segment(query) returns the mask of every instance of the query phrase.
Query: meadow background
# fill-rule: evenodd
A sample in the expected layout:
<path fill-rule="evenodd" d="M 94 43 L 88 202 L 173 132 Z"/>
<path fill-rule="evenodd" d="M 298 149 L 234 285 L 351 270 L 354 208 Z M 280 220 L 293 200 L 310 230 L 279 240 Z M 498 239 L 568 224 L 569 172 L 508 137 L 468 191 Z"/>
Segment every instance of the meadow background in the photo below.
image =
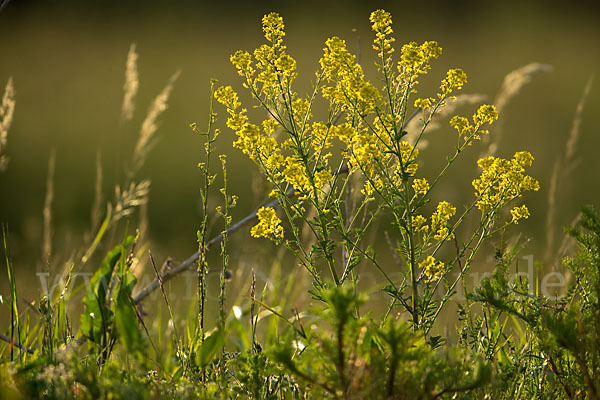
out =
<path fill-rule="evenodd" d="M 411 41 L 437 40 L 445 51 L 422 81 L 420 92 L 424 96 L 434 92 L 448 68 L 460 67 L 470 78 L 463 92 L 484 94 L 493 101 L 507 73 L 531 62 L 550 64 L 554 71 L 535 76 L 508 105 L 491 131 L 503 129 L 498 155 L 509 158 L 516 151 L 529 150 L 536 159 L 529 173 L 540 181 L 541 190 L 526 197 L 532 216 L 517 226 L 524 236 L 533 238 L 522 253 L 542 262 L 546 249 L 548 190 L 555 160 L 563 154 L 578 103 L 590 77 L 600 72 L 600 10 L 590 2 L 481 2 L 477 5 L 453 1 L 413 2 L 302 2 L 298 1 L 209 3 L 188 1 L 54 1 L 12 0 L 0 14 L 0 86 L 12 75 L 16 91 L 16 110 L 8 138 L 9 167 L 0 176 L 0 221 L 7 223 L 11 234 L 10 244 L 20 296 L 30 301 L 38 297 L 41 287 L 34 273 L 45 270 L 62 272 L 63 264 L 89 228 L 91 206 L 93 202 L 97 153 L 101 152 L 105 201 L 114 198 L 114 185 L 122 183 L 146 110 L 176 70 L 182 71 L 160 122 L 157 142 L 138 177 L 152 180 L 148 206 L 149 247 L 160 264 L 168 255 L 179 261 L 194 253 L 201 214 L 199 189 L 201 176 L 196 166 L 202 151 L 201 140 L 187 127 L 194 121 L 203 127 L 207 118 L 210 78 L 241 88 L 241 82 L 228 58 L 236 49 L 253 49 L 263 41 L 259 20 L 269 11 L 279 11 L 286 23 L 286 45 L 298 62 L 299 77 L 296 88 L 299 94 L 308 93 L 325 39 L 336 34 L 359 47 L 367 75 L 375 80 L 368 13 L 379 7 L 393 13 L 396 47 Z M 584 203 L 599 205 L 600 188 L 598 181 L 600 138 L 596 122 L 600 111 L 600 89 L 596 80 L 583 109 L 576 152 L 577 166 L 558 187 L 558 211 L 552 223 L 554 229 L 570 224 Z M 217 152 L 229 154 L 230 193 L 239 195 L 240 203 L 233 211 L 234 221 L 250 213 L 266 193 L 251 189 L 260 178 L 249 160 L 231 146 L 234 134 L 225 128 L 217 144 Z M 472 196 L 471 181 L 477 172 L 474 162 L 479 148 L 462 158 L 437 191 L 455 205 Z M 134 120 L 119 124 L 126 56 L 131 42 L 137 45 L 140 86 Z M 57 152 L 52 211 L 52 243 L 55 255 L 46 266 L 42 256 L 43 215 L 48 161 L 53 148 Z M 266 240 L 250 239 L 247 229 L 232 236 L 230 247 L 232 265 L 247 268 L 246 258 L 253 253 L 273 250 Z M 427 137 L 432 147 L 446 148 L 455 140 L 447 123 Z M 424 168 L 437 169 L 443 158 L 431 149 L 423 154 Z M 0 268 L 0 294 L 8 298 L 6 268 Z M 0 321 L 7 321 L 8 307 L 0 307 Z M 224 129 L 225 110 L 219 108 L 219 126 Z M 472 108 L 464 107 L 461 112 L 470 116 Z"/>

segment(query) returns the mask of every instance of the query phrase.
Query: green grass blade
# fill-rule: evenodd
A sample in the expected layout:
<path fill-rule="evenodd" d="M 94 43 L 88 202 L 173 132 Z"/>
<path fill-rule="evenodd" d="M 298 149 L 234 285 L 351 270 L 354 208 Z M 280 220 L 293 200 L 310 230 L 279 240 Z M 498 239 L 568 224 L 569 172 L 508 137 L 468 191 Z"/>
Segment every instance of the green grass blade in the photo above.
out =
<path fill-rule="evenodd" d="M 17 294 L 16 282 L 14 274 L 14 270 L 9 251 L 8 242 L 8 232 L 7 227 L 4 223 L 2 226 L 3 236 L 3 243 L 6 262 L 11 298 L 11 342 L 18 341 L 16 342 L 21 343 L 20 332 L 20 325 L 18 309 Z M 11 362 L 14 358 L 13 347 L 11 344 Z M 15 330 L 17 334 L 17 338 L 15 340 Z"/>

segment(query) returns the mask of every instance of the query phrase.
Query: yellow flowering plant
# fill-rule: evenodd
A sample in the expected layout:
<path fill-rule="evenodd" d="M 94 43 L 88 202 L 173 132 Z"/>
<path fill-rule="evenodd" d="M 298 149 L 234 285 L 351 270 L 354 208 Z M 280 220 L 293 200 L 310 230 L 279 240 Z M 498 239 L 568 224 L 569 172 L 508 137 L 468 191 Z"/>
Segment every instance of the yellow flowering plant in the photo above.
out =
<path fill-rule="evenodd" d="M 349 282 L 355 286 L 359 277 L 357 265 L 370 263 L 380 271 L 386 281 L 385 290 L 391 297 L 390 307 L 401 306 L 410 314 L 413 327 L 428 332 L 444 304 L 451 298 L 457 284 L 468 270 L 483 241 L 499 230 L 528 217 L 529 212 L 525 205 L 514 207 L 504 224 L 502 211 L 509 203 L 517 201 L 525 192 L 539 189 L 537 181 L 524 172 L 534 158 L 527 152 L 518 152 L 512 160 L 490 157 L 479 160 L 482 175 L 473 181 L 474 200 L 461 211 L 447 201 L 441 201 L 428 216 L 428 204 L 439 181 L 461 153 L 482 136 L 499 115 L 494 105 L 481 105 L 471 118 L 453 116 L 449 123 L 457 132 L 457 143 L 444 166 L 433 180 L 419 175 L 419 156 L 422 140 L 431 122 L 467 83 L 467 75 L 460 69 L 449 69 L 435 96 L 414 99 L 419 81 L 431 68 L 430 63 L 443 53 L 437 42 L 407 43 L 400 48 L 399 62 L 394 61 L 392 18 L 385 10 L 376 10 L 369 16 L 375 36 L 373 44 L 382 86 L 378 87 L 368 81 L 361 65 L 340 37 L 332 37 L 326 40 L 312 92 L 303 98 L 292 89 L 297 76 L 296 63 L 284 43 L 285 31 L 282 17 L 275 13 L 267 14 L 262 21 L 265 42 L 252 52 L 239 50 L 230 57 L 232 63 L 243 80 L 243 85 L 266 113 L 263 121 L 253 123 L 232 86 L 220 86 L 213 95 L 228 111 L 227 125 L 238 137 L 233 144 L 257 164 L 272 187 L 271 196 L 279 198 L 280 218 L 274 208 L 261 208 L 257 214 L 259 223 L 251 229 L 251 236 L 268 238 L 288 247 L 312 276 L 316 298 L 321 298 L 319 290 Z M 365 233 L 381 213 L 389 215 L 397 231 L 396 253 L 402 260 L 401 280 L 392 279 L 389 267 L 381 265 L 372 246 L 363 242 Z M 466 234 L 457 229 L 475 209 L 480 211 L 478 227 Z M 323 99 L 328 107 L 327 119 L 316 120 L 312 112 Z M 353 204 L 350 195 L 354 177 L 362 182 L 359 199 Z M 419 116 L 423 120 L 420 129 L 411 135 L 406 130 L 408 123 Z M 447 246 L 455 249 L 456 255 L 450 258 L 441 249 Z M 307 241 L 301 234 L 301 227 L 307 227 L 312 237 Z M 446 291 L 439 301 L 433 295 L 442 287 Z M 329 272 L 330 279 L 322 277 L 322 262 Z M 451 270 L 457 275 L 449 280 Z"/>

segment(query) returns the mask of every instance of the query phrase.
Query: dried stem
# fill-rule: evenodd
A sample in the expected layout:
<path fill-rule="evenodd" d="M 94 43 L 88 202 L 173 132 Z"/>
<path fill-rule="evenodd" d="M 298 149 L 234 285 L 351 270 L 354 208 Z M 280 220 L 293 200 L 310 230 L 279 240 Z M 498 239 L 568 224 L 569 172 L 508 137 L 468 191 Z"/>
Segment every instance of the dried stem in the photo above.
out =
<path fill-rule="evenodd" d="M 158 128 L 157 121 L 158 118 L 167 107 L 167 102 L 175 82 L 181 72 L 178 71 L 170 78 L 166 86 L 156 98 L 150 107 L 147 115 L 143 122 L 138 140 L 134 151 L 132 165 L 129 171 L 129 179 L 131 180 L 139 170 L 145 162 L 149 152 L 154 143 L 154 134 Z"/>
<path fill-rule="evenodd" d="M 7 142 L 8 130 L 11 127 L 16 102 L 15 101 L 15 93 L 12 78 L 9 78 L 8 82 L 7 82 L 0 106 L 0 173 L 6 168 L 9 158 L 4 154 Z"/>
<path fill-rule="evenodd" d="M 52 251 L 52 205 L 54 198 L 54 182 L 55 170 L 56 152 L 53 148 L 50 153 L 48 164 L 48 172 L 46 186 L 46 193 L 43 211 L 43 235 L 42 256 L 44 261 L 48 266 Z"/>
<path fill-rule="evenodd" d="M 132 42 L 127 56 L 125 76 L 125 82 L 123 87 L 124 93 L 121 115 L 121 121 L 132 120 L 135 108 L 135 99 L 139 86 L 139 76 L 137 66 L 138 55 L 136 51 L 136 44 Z"/>
<path fill-rule="evenodd" d="M 575 155 L 580 135 L 580 128 L 583 110 L 594 80 L 594 76 L 590 76 L 577 106 L 573 120 L 571 130 L 565 146 L 565 151 L 562 157 L 557 157 L 553 170 L 550 182 L 548 197 L 548 208 L 546 220 L 546 253 L 544 257 L 545 262 L 547 265 L 555 254 L 555 247 L 554 245 L 556 233 L 556 211 L 560 205 L 561 198 L 560 194 L 566 191 L 558 188 L 563 185 L 567 180 L 568 175 L 575 169 L 577 162 Z"/>

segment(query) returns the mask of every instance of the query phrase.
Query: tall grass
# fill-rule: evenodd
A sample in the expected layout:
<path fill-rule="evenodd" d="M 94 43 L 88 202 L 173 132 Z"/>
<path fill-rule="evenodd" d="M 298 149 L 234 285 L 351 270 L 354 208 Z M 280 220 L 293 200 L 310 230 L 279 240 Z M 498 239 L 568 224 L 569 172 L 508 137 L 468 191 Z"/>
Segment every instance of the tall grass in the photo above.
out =
<path fill-rule="evenodd" d="M 560 204 L 564 199 L 568 178 L 572 174 L 578 163 L 576 156 L 577 143 L 580 137 L 580 127 L 583 110 L 594 80 L 592 75 L 588 80 L 585 86 L 581 97 L 577 105 L 571 128 L 564 147 L 564 153 L 557 156 L 553 166 L 548 193 L 548 206 L 546 218 L 546 252 L 544 256 L 544 262 L 550 265 L 552 257 L 557 255 L 554 251 L 556 238 L 557 216 L 557 212 L 560 208 Z M 565 237 L 559 247 L 558 256 L 563 257 L 566 253 L 566 246 L 568 242 Z M 580 216 L 577 216 L 571 225 L 574 225 L 578 220 Z"/>
<path fill-rule="evenodd" d="M 10 361 L 14 361 L 14 346 L 16 342 L 19 350 L 23 349 L 21 337 L 21 326 L 19 318 L 17 287 L 12 260 L 10 254 L 8 243 L 8 232 L 5 224 L 2 225 L 3 247 L 4 252 L 10 291 L 10 313 L 11 317 L 10 326 L 10 336 L 9 340 L 10 356 Z"/>
<path fill-rule="evenodd" d="M 121 121 L 131 120 L 133 117 L 135 109 L 135 99 L 139 86 L 139 79 L 137 65 L 138 56 L 135 43 L 132 43 L 127 56 L 124 88 L 124 94 L 121 115 Z"/>
<path fill-rule="evenodd" d="M 152 103 L 143 122 L 138 139 L 133 154 L 132 163 L 129 172 L 129 179 L 135 176 L 144 163 L 147 157 L 149 152 L 154 144 L 154 135 L 158 128 L 157 120 L 162 113 L 166 110 L 169 97 L 175 83 L 180 73 L 176 72 L 169 80 L 165 87 Z M 131 89 L 126 86 L 126 97 Z"/>
<path fill-rule="evenodd" d="M 4 171 L 8 164 L 9 159 L 6 154 L 6 149 L 8 137 L 8 131 L 11 125 L 15 108 L 15 91 L 12 79 L 10 77 L 6 85 L 0 106 L 0 172 Z"/>
<path fill-rule="evenodd" d="M 46 184 L 46 193 L 43 211 L 43 230 L 42 253 L 44 264 L 49 265 L 52 252 L 52 207 L 54 199 L 54 180 L 55 176 L 56 154 L 55 149 L 52 149 L 49 156 L 47 177 Z"/>
<path fill-rule="evenodd" d="M 515 70 L 506 75 L 494 101 L 499 113 L 502 113 L 513 98 L 532 80 L 534 76 L 552 71 L 552 66 L 535 62 L 526 65 Z M 490 137 L 486 137 L 482 140 L 487 146 L 481 157 L 486 156 L 495 155 L 497 150 L 500 145 L 503 136 L 502 121 L 500 119 L 500 126 L 496 127 L 493 139 Z"/>

